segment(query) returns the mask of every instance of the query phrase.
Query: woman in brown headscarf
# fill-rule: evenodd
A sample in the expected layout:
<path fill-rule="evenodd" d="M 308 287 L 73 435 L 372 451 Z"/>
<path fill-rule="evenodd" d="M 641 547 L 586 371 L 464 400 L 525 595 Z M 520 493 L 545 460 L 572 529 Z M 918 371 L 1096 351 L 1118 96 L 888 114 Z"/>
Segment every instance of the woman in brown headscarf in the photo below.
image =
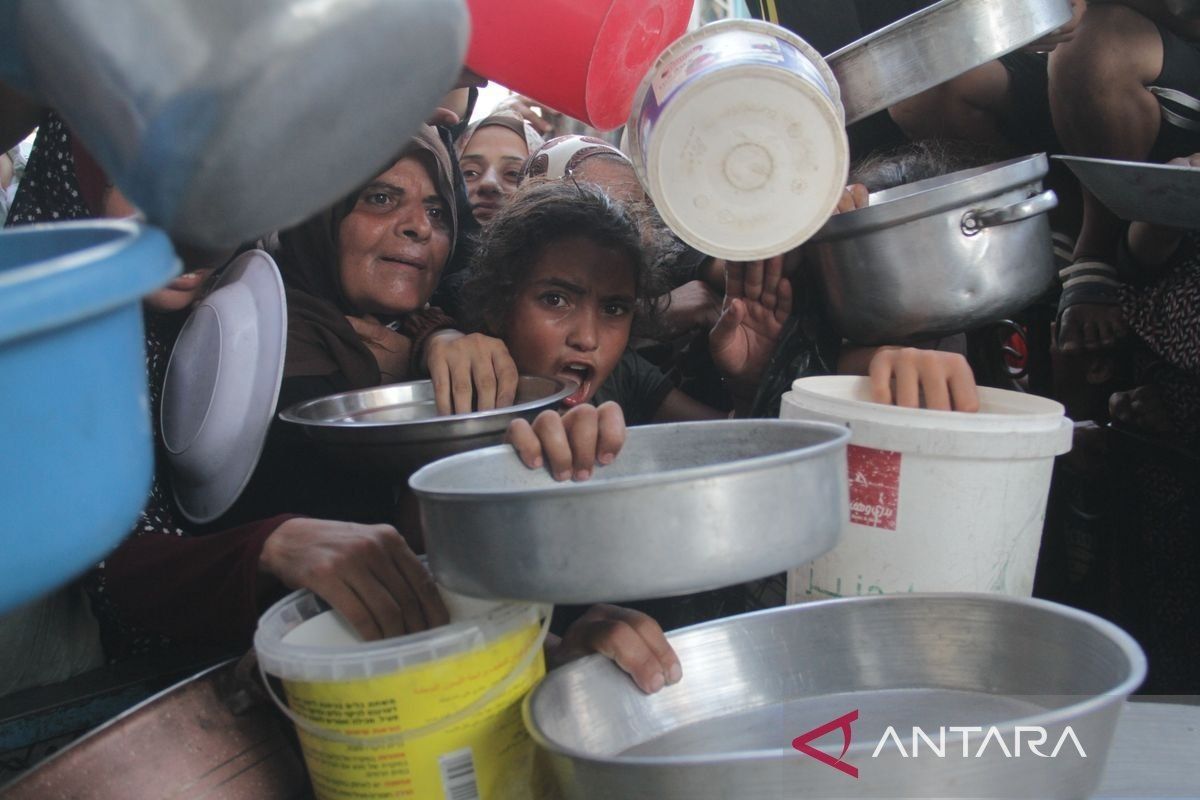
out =
<path fill-rule="evenodd" d="M 287 290 L 288 316 L 287 351 L 278 409 L 306 400 L 420 377 L 427 367 L 470 379 L 477 371 L 470 357 L 458 359 L 452 343 L 459 334 L 451 332 L 435 346 L 429 343 L 431 334 L 454 324 L 446 315 L 426 304 L 451 254 L 457 225 L 451 156 L 433 129 L 423 126 L 394 163 L 354 193 L 296 227 L 280 233 L 275 255 Z M 292 426 L 277 421 L 272 427 L 255 475 L 236 505 L 218 524 L 224 525 L 286 513 L 367 523 L 393 522 L 396 482 L 390 477 L 332 468 Z M 510 397 L 492 396 L 492 403 L 512 402 Z M 488 379 L 494 380 L 495 366 L 488 364 Z"/>

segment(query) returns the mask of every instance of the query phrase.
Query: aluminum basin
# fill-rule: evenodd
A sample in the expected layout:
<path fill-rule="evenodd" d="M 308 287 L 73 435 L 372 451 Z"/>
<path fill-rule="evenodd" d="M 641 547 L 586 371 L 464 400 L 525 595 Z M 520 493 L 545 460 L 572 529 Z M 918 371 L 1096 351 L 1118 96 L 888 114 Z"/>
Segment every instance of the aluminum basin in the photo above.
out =
<path fill-rule="evenodd" d="M 525 701 L 526 725 L 544 752 L 566 800 L 701 800 L 833 797 L 941 797 L 1084 798 L 1095 792 L 1123 701 L 1144 679 L 1146 660 L 1133 639 L 1110 623 L 1086 613 L 1044 601 L 988 595 L 944 594 L 842 599 L 779 608 L 693 626 L 668 635 L 684 666 L 682 682 L 647 697 L 611 661 L 594 655 L 550 673 Z M 978 754 L 992 727 L 1013 753 L 1017 725 L 1045 729 L 1044 758 L 1030 754 L 1027 744 L 1037 733 L 1024 730 L 1022 756 L 1007 757 L 994 739 Z M 918 757 L 911 756 L 914 725 L 938 742 L 940 727 L 971 727 L 964 750 L 963 733 L 949 732 L 944 758 L 935 756 L 922 740 Z M 793 741 L 832 722 L 827 732 L 804 743 L 857 772 L 857 777 L 793 748 Z M 1086 757 L 1069 741 L 1049 758 L 1069 725 Z M 889 738 L 878 748 L 891 726 L 908 754 L 906 758 Z M 850 743 L 844 753 L 840 720 L 850 726 Z"/>
<path fill-rule="evenodd" d="M 586 603 L 662 597 L 722 587 L 772 574 L 803 563 L 833 548 L 847 514 L 846 428 L 832 424 L 775 420 L 720 421 L 643 426 L 631 429 L 620 456 L 584 483 L 554 482 L 546 469 L 526 469 L 508 445 L 455 456 L 422 468 L 409 481 L 418 498 L 430 568 L 442 586 L 469 596 L 565 603 Z"/>
<path fill-rule="evenodd" d="M 500 443 L 510 422 L 518 418 L 533 420 L 541 411 L 554 407 L 575 389 L 574 384 L 554 379 L 523 376 L 519 379 L 515 405 L 486 411 L 438 416 L 432 380 L 421 380 L 342 393 L 297 404 L 278 414 L 281 420 L 301 426 L 305 434 L 333 456 L 359 468 L 364 464 L 406 475 L 426 464 L 446 456 Z"/>

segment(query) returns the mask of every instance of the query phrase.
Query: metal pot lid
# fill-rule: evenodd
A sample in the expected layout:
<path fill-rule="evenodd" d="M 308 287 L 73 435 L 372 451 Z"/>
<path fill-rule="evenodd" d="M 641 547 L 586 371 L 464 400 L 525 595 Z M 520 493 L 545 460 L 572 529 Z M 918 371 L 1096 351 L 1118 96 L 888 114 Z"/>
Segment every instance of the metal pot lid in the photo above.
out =
<path fill-rule="evenodd" d="M 1200 218 L 1200 168 L 1168 164 L 1157 164 L 1068 156 L 1053 156 L 1068 166 L 1084 186 L 1114 214 L 1124 220 L 1145 222 L 1184 229 L 1193 229 Z"/>
<path fill-rule="evenodd" d="M 275 408 L 282 378 L 287 334 L 287 317 L 284 287 L 274 260 L 260 249 L 242 254 L 225 268 L 215 289 L 196 306 L 181 330 L 168 363 L 162 394 L 160 424 L 171 470 L 173 494 L 180 511 L 193 523 L 206 523 L 220 516 L 237 500 L 256 467 Z"/>
<path fill-rule="evenodd" d="M 871 193 L 868 207 L 834 215 L 814 237 L 812 241 L 857 235 L 966 206 L 1030 184 L 1039 183 L 1048 171 L 1048 160 L 1044 152 L 990 165 L 955 172 Z"/>

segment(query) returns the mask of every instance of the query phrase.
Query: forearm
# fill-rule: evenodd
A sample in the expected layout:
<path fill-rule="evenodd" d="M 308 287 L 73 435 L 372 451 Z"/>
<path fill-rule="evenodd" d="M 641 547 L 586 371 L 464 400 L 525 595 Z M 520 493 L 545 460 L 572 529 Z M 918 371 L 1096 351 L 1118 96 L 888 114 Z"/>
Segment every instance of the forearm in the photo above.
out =
<path fill-rule="evenodd" d="M 105 589 L 122 618 L 138 627 L 168 636 L 172 640 L 243 647 L 249 644 L 260 611 L 284 591 L 282 585 L 260 571 L 258 561 L 265 540 L 291 515 L 286 515 L 205 536 L 187 537 L 147 535 L 130 538 L 104 560 Z"/>

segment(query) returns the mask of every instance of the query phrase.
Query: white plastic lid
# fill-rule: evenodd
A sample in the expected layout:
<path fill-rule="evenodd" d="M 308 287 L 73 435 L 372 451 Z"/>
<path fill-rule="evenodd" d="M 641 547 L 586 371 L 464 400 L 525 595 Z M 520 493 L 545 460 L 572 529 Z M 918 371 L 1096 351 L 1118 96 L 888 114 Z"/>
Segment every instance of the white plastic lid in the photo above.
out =
<path fill-rule="evenodd" d="M 793 249 L 809 239 L 830 217 L 846 184 L 849 157 L 845 131 L 829 98 L 804 80 L 789 80 L 777 70 L 749 67 L 694 85 L 668 103 L 648 144 L 649 190 L 663 219 L 686 243 L 707 254 L 733 260 L 750 260 L 771 257 Z"/>

